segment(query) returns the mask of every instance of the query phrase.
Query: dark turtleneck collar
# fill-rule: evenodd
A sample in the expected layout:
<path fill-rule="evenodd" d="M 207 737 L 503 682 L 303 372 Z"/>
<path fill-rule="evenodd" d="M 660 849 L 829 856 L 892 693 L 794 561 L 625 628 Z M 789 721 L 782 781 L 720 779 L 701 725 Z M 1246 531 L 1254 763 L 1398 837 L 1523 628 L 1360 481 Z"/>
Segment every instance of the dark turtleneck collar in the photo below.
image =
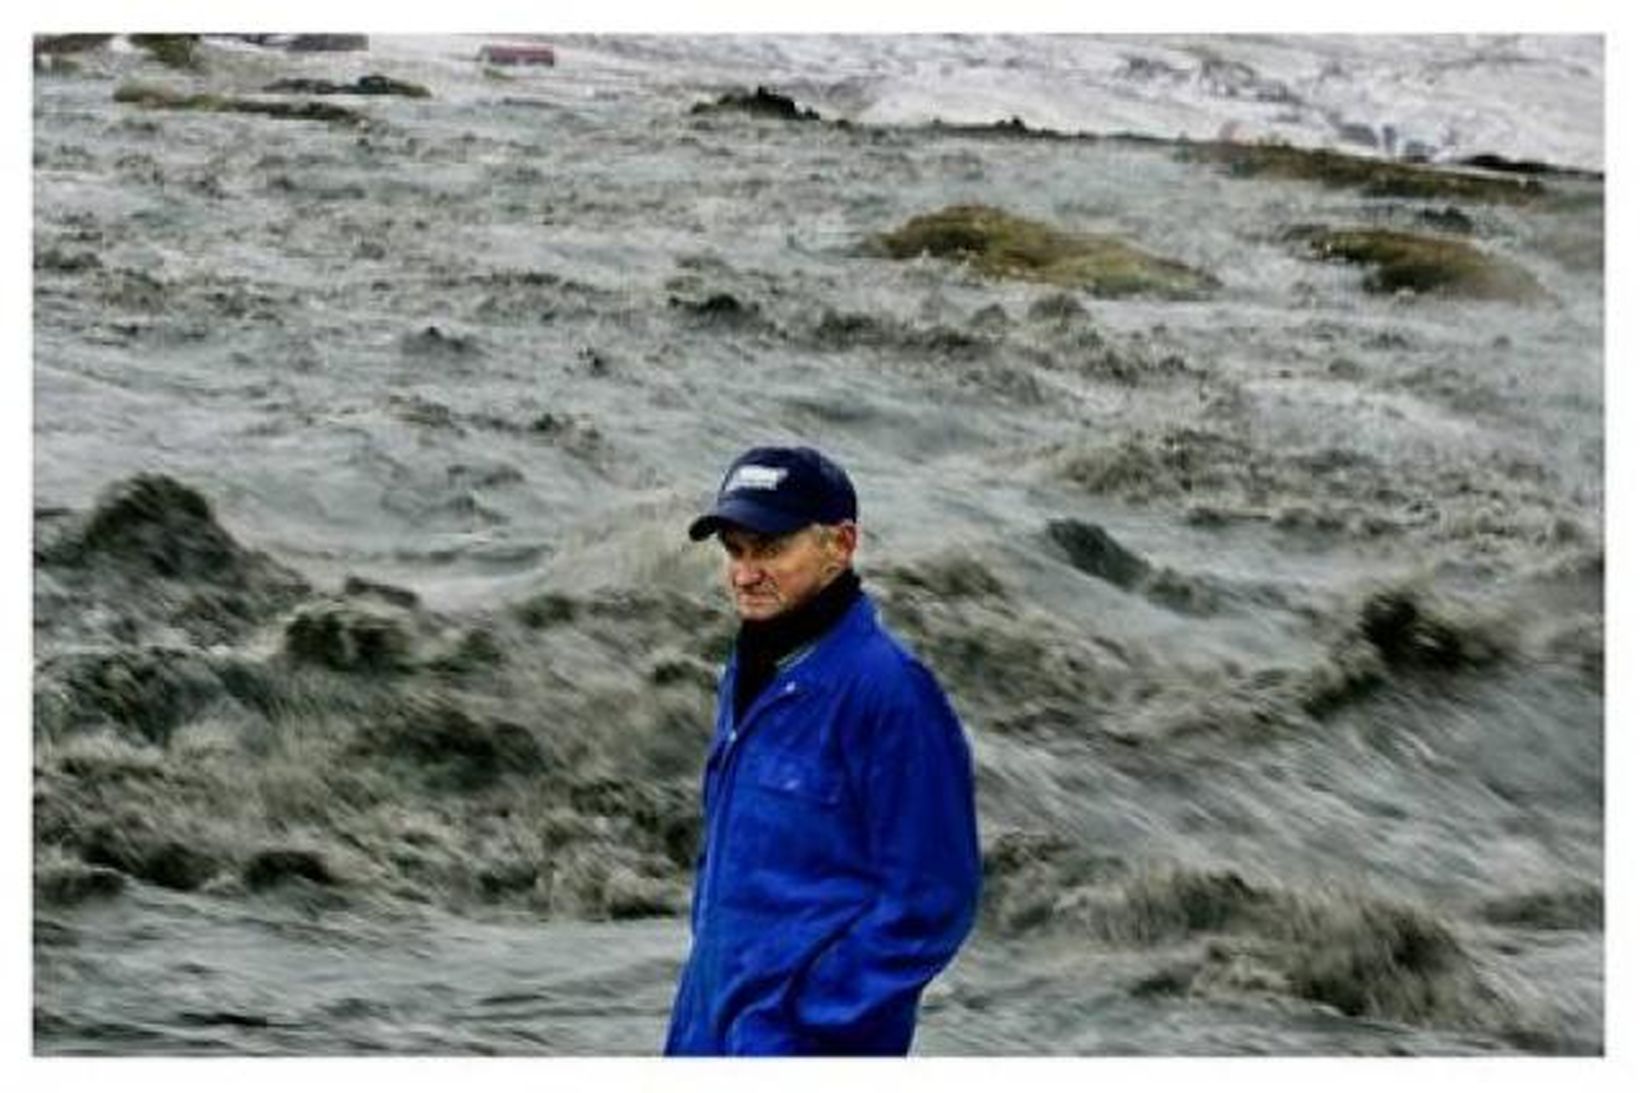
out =
<path fill-rule="evenodd" d="M 861 582 L 851 568 L 844 571 L 807 602 L 790 611 L 767 620 L 743 622 L 736 641 L 737 666 L 735 693 L 735 721 L 737 725 L 755 699 L 774 677 L 782 661 L 793 653 L 817 640 L 833 628 L 861 594 Z"/>

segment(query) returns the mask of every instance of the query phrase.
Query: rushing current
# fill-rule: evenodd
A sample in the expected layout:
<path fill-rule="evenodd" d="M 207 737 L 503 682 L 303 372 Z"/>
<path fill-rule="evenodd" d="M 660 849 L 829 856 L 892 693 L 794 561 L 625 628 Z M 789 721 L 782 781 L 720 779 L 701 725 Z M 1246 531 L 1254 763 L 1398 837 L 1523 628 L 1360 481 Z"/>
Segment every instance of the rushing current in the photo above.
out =
<path fill-rule="evenodd" d="M 889 622 L 944 680 L 974 745 L 986 870 L 981 925 L 924 999 L 918 1054 L 1598 1054 L 1604 1049 L 1603 43 L 1590 37 L 522 37 L 372 36 L 366 48 L 302 53 L 283 41 L 207 38 L 182 59 L 123 37 L 38 55 L 33 89 L 34 1035 L 38 1054 L 654 1054 L 686 941 L 699 774 L 717 667 L 734 634 L 713 551 L 683 535 L 729 458 L 756 442 L 810 442 L 848 466 L 862 498 L 861 574 Z M 985 206 L 1071 234 L 1116 239 L 1193 273 L 1190 291 L 1109 290 L 999 272 L 929 249 L 896 256 L 884 235 L 951 206 Z M 481 47 L 547 43 L 555 65 L 496 64 Z M 1301 168 L 1241 155 L 1286 147 L 1339 153 Z M 1420 241 L 1417 254 L 1359 259 L 1361 238 Z"/>

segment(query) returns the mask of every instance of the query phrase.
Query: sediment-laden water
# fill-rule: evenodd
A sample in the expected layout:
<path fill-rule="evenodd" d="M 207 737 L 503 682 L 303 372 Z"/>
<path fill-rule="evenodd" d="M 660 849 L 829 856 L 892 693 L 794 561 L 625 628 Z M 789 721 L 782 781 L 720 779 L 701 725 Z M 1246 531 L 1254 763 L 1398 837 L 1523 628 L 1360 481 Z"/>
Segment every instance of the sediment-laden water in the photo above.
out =
<path fill-rule="evenodd" d="M 210 39 L 179 69 L 120 39 L 37 64 L 34 92 L 34 1035 L 37 1053 L 646 1053 L 658 1050 L 685 934 L 698 774 L 717 664 L 734 635 L 711 552 L 682 534 L 728 459 L 753 442 L 813 442 L 848 466 L 863 497 L 862 575 L 890 621 L 945 680 L 974 743 L 987 871 L 983 924 L 926 998 L 919 1053 L 1599 1053 L 1603 1033 L 1603 204 L 1598 125 L 1600 48 L 1582 40 L 1212 40 L 562 38 L 553 69 L 484 68 L 474 39 L 408 38 L 316 55 Z M 1008 213 L 1009 246 L 897 258 L 887 235 L 953 205 Z M 1129 280 L 1080 281 L 1094 236 L 1149 256 Z M 1381 157 L 1282 158 L 1248 134 Z M 1504 101 L 1520 129 L 1445 108 Z M 1042 93 L 1067 57 L 1082 66 L 1060 101 Z M 761 82 L 793 96 L 731 99 Z"/>

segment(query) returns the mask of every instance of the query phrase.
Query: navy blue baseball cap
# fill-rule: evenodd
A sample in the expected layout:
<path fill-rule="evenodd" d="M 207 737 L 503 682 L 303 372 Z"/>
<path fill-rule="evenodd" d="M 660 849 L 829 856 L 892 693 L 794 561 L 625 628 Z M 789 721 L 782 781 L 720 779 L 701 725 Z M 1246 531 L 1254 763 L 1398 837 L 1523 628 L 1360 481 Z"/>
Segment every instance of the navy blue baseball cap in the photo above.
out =
<path fill-rule="evenodd" d="M 727 470 L 711 509 L 694 520 L 688 529 L 691 540 L 705 540 L 726 525 L 743 527 L 766 535 L 782 535 L 812 524 L 833 524 L 857 518 L 857 498 L 852 484 L 843 469 L 815 449 L 804 447 L 755 447 L 738 457 Z"/>

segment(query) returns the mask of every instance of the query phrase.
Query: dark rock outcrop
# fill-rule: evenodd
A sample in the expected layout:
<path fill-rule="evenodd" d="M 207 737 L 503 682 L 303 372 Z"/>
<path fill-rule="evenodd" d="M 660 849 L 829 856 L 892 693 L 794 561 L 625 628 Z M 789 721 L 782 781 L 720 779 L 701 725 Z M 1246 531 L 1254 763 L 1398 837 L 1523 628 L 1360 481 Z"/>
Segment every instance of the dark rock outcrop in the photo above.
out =
<path fill-rule="evenodd" d="M 432 94 L 425 86 L 376 74 L 367 74 L 346 85 L 323 79 L 296 77 L 281 79 L 265 86 L 262 90 L 273 93 L 329 95 L 399 96 L 413 98 L 429 98 Z"/>
<path fill-rule="evenodd" d="M 788 121 L 820 121 L 820 115 L 812 109 L 800 108 L 792 98 L 760 85 L 752 92 L 727 92 L 714 101 L 697 103 L 691 109 L 691 114 L 704 114 L 734 112 L 749 114 L 753 116 Z"/>

